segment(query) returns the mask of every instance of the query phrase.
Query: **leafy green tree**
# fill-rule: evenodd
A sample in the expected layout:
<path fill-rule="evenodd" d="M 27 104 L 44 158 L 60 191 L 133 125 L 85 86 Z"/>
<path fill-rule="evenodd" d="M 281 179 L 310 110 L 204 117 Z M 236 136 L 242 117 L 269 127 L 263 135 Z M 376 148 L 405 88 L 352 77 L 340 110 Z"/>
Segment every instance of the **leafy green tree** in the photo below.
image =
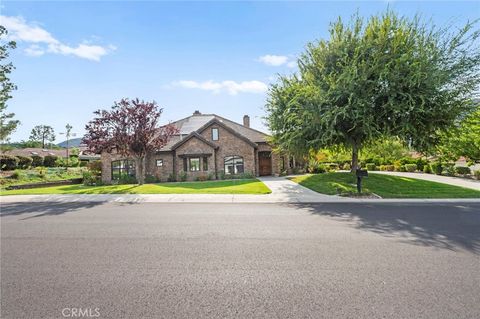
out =
<path fill-rule="evenodd" d="M 45 148 L 46 142 L 45 144 L 46 141 L 52 143 L 55 139 L 55 135 L 54 130 L 51 126 L 45 125 L 36 125 L 32 130 L 30 136 L 30 140 L 32 141 L 41 142 L 42 144 L 42 148 Z"/>
<path fill-rule="evenodd" d="M 453 128 L 442 135 L 442 144 L 441 142 L 438 149 L 440 154 L 449 159 L 455 160 L 462 156 L 473 162 L 480 163 L 480 104 L 476 110 L 471 113 L 462 120 L 455 126 Z"/>
<path fill-rule="evenodd" d="M 359 150 L 373 141 L 387 137 L 397 137 L 418 150 L 428 150 L 437 143 L 441 132 L 450 128 L 458 117 L 472 109 L 471 98 L 480 83 L 480 49 L 478 43 L 480 32 L 474 29 L 476 22 L 467 24 L 460 30 L 454 33 L 448 32 L 449 28 L 439 28 L 423 22 L 420 18 L 409 19 L 400 17 L 390 10 L 381 15 L 372 17 L 366 22 L 356 14 L 348 25 L 339 19 L 330 26 L 330 39 L 308 44 L 306 50 L 298 60 L 299 74 L 280 77 L 278 83 L 271 86 L 266 107 L 268 124 L 273 134 L 273 141 L 280 145 L 280 149 L 297 152 L 337 145 L 342 145 L 352 150 L 352 168 L 357 168 Z"/>
<path fill-rule="evenodd" d="M 14 68 L 12 62 L 4 64 L 0 63 L 0 85 L 1 83 L 0 92 L 0 141 L 6 141 L 9 135 L 15 131 L 20 122 L 12 118 L 16 115 L 13 113 L 7 113 L 6 109 L 7 107 L 6 101 L 11 98 L 10 92 L 16 89 L 16 87 L 10 80 L 8 76 Z M 0 25 L 0 61 L 7 59 L 9 55 L 9 50 L 16 48 L 16 43 L 13 41 L 4 42 L 3 38 L 7 35 L 7 31 L 4 27 Z"/>

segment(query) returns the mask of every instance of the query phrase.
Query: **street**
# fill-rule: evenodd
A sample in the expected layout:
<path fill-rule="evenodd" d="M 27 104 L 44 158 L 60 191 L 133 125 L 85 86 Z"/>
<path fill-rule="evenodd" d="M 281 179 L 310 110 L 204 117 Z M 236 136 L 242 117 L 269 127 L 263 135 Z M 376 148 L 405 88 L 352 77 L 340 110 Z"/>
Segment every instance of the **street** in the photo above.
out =
<path fill-rule="evenodd" d="M 76 317 L 123 318 L 480 318 L 480 203 L 368 203 L 290 204 L 126 203 L 77 202 L 73 203 L 3 203 L 1 209 L 1 318 L 72 318 Z"/>

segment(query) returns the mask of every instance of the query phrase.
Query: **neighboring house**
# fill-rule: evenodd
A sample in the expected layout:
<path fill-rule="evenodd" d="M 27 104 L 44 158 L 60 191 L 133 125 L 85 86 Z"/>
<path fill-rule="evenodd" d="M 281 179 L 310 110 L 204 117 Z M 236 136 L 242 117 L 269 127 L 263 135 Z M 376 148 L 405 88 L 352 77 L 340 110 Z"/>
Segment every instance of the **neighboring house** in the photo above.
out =
<path fill-rule="evenodd" d="M 188 180 L 203 179 L 207 177 L 214 179 L 221 178 L 226 175 L 241 175 L 246 173 L 256 176 L 263 176 L 279 174 L 283 170 L 285 163 L 282 157 L 272 151 L 272 147 L 268 142 L 268 135 L 257 130 L 250 128 L 250 119 L 248 115 L 244 116 L 242 125 L 214 114 L 202 114 L 196 110 L 192 116 L 170 123 L 178 128 L 179 133 L 171 138 L 168 144 L 154 153 L 146 155 L 146 176 L 153 176 L 158 181 L 179 180 L 179 176 L 186 176 Z M 134 161 L 115 154 L 103 152 L 102 157 L 102 180 L 107 183 L 127 175 L 134 176 L 135 172 Z"/>
<path fill-rule="evenodd" d="M 49 156 L 53 156 L 65 158 L 67 157 L 67 149 L 53 149 L 31 148 L 20 148 L 18 149 L 14 149 L 7 151 L 3 152 L 4 154 L 14 156 L 26 156 L 24 157 L 38 156 L 42 157 Z M 100 155 L 94 154 L 88 151 L 86 145 L 80 145 L 77 149 L 79 150 L 78 159 L 81 161 L 89 161 L 100 160 Z M 72 149 L 70 149 L 69 156 L 73 156 L 71 155 Z"/>
<path fill-rule="evenodd" d="M 19 149 L 15 149 L 9 150 L 4 152 L 4 154 L 14 156 L 26 156 L 24 157 L 38 156 L 42 157 L 49 156 L 63 157 L 64 159 L 66 156 L 66 149 L 53 149 L 31 148 L 17 148 Z"/>

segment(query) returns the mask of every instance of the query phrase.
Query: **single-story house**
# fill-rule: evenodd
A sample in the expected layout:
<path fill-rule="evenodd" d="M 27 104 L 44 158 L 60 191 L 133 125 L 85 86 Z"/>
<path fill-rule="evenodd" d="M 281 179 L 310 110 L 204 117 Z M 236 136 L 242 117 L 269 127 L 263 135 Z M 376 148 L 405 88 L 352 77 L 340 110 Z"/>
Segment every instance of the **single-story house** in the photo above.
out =
<path fill-rule="evenodd" d="M 195 111 L 192 116 L 170 123 L 178 129 L 178 133 L 171 138 L 167 145 L 146 157 L 146 176 L 152 176 L 159 181 L 180 180 L 179 176 L 183 176 L 187 180 L 196 180 L 202 178 L 218 179 L 228 175 L 241 175 L 247 173 L 253 176 L 264 176 L 280 174 L 288 164 L 285 158 L 274 152 L 268 135 L 250 127 L 250 119 L 248 115 L 243 116 L 243 125 L 214 114 L 205 114 Z M 118 154 L 103 152 L 101 157 L 102 163 L 102 182 L 109 183 L 126 175 L 135 176 L 135 162 L 131 159 L 123 158 Z"/>

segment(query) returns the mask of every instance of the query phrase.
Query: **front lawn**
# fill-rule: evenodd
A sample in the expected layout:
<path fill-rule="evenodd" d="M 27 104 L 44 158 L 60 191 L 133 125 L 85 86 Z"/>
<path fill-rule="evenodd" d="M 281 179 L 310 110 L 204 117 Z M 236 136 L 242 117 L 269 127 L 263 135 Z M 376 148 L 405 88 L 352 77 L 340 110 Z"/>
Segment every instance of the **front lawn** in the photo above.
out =
<path fill-rule="evenodd" d="M 434 182 L 410 178 L 369 173 L 368 177 L 363 179 L 363 192 L 376 194 L 384 198 L 480 198 L 480 191 Z M 356 193 L 356 178 L 354 174 L 343 172 L 330 173 L 311 175 L 304 175 L 291 178 L 291 180 L 317 192 L 330 195 L 352 195 Z"/>
<path fill-rule="evenodd" d="M 157 184 L 131 185 L 86 186 L 82 185 L 70 185 L 16 190 L 2 190 L 0 195 L 22 195 L 45 194 L 266 194 L 271 193 L 270 189 L 263 183 L 256 179 L 247 179 L 243 180 L 228 180 L 216 181 L 194 182 L 163 183 Z"/>

